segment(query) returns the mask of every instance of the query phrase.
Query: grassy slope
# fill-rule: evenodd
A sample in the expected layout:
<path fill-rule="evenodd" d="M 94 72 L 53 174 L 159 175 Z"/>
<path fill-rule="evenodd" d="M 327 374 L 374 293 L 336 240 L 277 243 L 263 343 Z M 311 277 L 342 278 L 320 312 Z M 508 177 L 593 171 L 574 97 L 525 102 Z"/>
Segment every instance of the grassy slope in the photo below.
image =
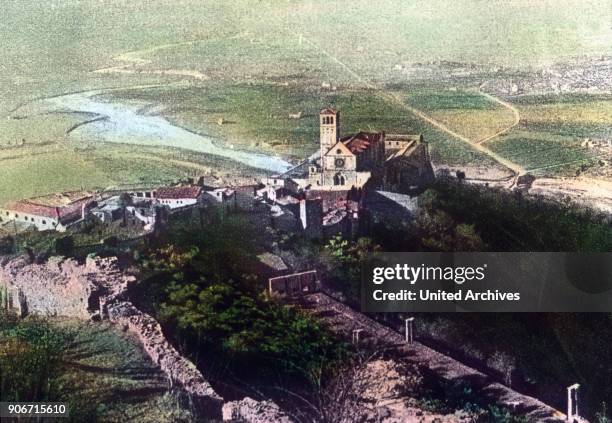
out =
<path fill-rule="evenodd" d="M 94 413 L 100 422 L 132 421 L 147 422 L 171 422 L 188 421 L 189 412 L 177 404 L 176 400 L 167 392 L 169 387 L 165 376 L 146 356 L 136 340 L 107 323 L 95 322 L 55 317 L 47 320 L 53 330 L 66 337 L 69 341 L 62 351 L 57 386 L 53 391 L 59 400 L 68 402 L 75 409 L 71 412 L 77 421 L 92 421 Z"/>
<path fill-rule="evenodd" d="M 2 161 L 3 179 L 0 189 L 0 202 L 15 198 L 28 197 L 45 194 L 51 192 L 58 192 L 83 188 L 104 187 L 108 185 L 110 181 L 101 171 L 78 155 L 72 154 L 67 151 L 60 152 L 38 156 L 31 156 L 10 160 L 8 165 Z"/>

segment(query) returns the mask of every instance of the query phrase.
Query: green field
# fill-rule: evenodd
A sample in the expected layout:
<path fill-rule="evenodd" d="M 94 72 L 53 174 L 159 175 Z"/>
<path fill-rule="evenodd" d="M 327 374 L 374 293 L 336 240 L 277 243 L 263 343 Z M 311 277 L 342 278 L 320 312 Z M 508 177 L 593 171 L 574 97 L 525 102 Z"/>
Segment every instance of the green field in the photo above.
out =
<path fill-rule="evenodd" d="M 490 136 L 511 125 L 514 121 L 512 112 L 499 104 L 492 101 L 475 90 L 470 91 L 458 89 L 448 90 L 439 88 L 431 90 L 420 89 L 412 90 L 407 93 L 397 93 L 405 97 L 407 102 L 421 110 L 458 133 L 475 142 Z"/>
<path fill-rule="evenodd" d="M 440 162 L 458 164 L 495 164 L 486 156 L 477 152 L 464 143 L 456 140 L 428 125 L 398 104 L 390 101 L 375 90 L 363 88 L 346 89 L 334 92 L 320 91 L 311 93 L 306 85 L 296 83 L 288 86 L 258 83 L 230 85 L 226 83 L 209 84 L 201 87 L 178 87 L 141 90 L 117 91 L 111 93 L 112 98 L 124 100 L 139 100 L 164 105 L 164 116 L 181 126 L 205 134 L 212 134 L 243 148 L 271 152 L 297 158 L 302 158 L 311 154 L 318 148 L 318 112 L 322 106 L 332 106 L 341 111 L 341 134 L 348 134 L 362 130 L 402 133 L 423 133 L 430 143 L 433 157 Z M 302 111 L 302 119 L 290 119 L 288 114 Z M 221 125 L 216 124 L 221 117 L 228 122 Z"/>
<path fill-rule="evenodd" d="M 225 181 L 231 181 L 235 178 L 250 178 L 264 176 L 256 170 L 230 162 L 184 151 L 172 151 L 160 148 L 142 147 L 135 149 L 131 146 L 117 145 L 103 145 L 79 150 L 63 146 L 57 147 L 52 146 L 52 150 L 36 153 L 30 150 L 18 158 L 0 158 L 0 168 L 2 172 L 0 180 L 0 205 L 6 201 L 43 195 L 56 192 L 76 190 L 106 189 L 121 186 L 149 186 L 153 184 L 169 184 L 177 180 L 204 175 L 211 175 Z"/>
<path fill-rule="evenodd" d="M 521 67 L 539 65 L 573 56 L 611 54 L 609 20 L 611 13 L 605 0 L 579 1 L 501 2 L 494 7 L 484 7 L 479 0 L 403 2 L 396 0 L 346 2 L 335 0 L 326 2 L 274 0 L 224 2 L 158 0 L 142 3 L 122 1 L 56 0 L 50 5 L 32 0 L 8 1 L 4 6 L 4 17 L 0 27 L 3 82 L 0 86 L 0 202 L 66 189 L 92 188 L 116 184 L 165 181 L 196 174 L 203 168 L 228 169 L 228 163 L 196 154 L 141 148 L 95 146 L 95 151 L 67 142 L 64 133 L 75 121 L 75 115 L 43 114 L 25 119 L 9 119 L 19 115 L 18 107 L 52 95 L 95 89 L 132 88 L 111 93 L 114 100 L 140 98 L 159 107 L 155 112 L 192 131 L 218 136 L 224 144 L 297 158 L 311 153 L 317 145 L 316 110 L 329 104 L 341 109 L 343 133 L 364 129 L 423 133 L 431 143 L 432 157 L 440 166 L 498 166 L 493 159 L 415 116 L 404 105 L 420 108 L 431 117 L 471 140 L 479 140 L 506 126 L 512 117 L 504 108 L 469 90 L 482 80 L 457 88 L 437 79 L 412 81 L 393 67 L 399 63 L 427 63 L 441 60 Z M 577 134 L 596 133 L 610 125 L 608 101 L 559 106 L 551 102 L 520 105 L 526 118 L 517 133 L 508 133 L 508 148 L 501 146 L 507 139 L 492 141 L 491 148 L 525 165 L 531 163 L 513 151 L 531 139 L 546 139 L 547 147 L 560 149 L 559 158 L 565 160 L 566 138 L 557 146 L 543 126 L 554 122 L 555 128 Z M 304 112 L 301 120 L 288 120 L 288 113 Z M 323 82 L 338 89 L 321 89 Z M 13 149 L 25 139 L 25 148 Z M 164 85 L 163 89 L 151 89 L 150 85 Z M 597 120 L 583 119 L 599 113 Z M 558 174 L 557 166 L 546 172 Z M 216 125 L 220 117 L 228 124 Z"/>
<path fill-rule="evenodd" d="M 591 165 L 598 162 L 601 157 L 605 158 L 605 153 L 585 148 L 582 144 L 585 139 L 609 139 L 612 122 L 612 99 L 607 95 L 565 95 L 561 96 L 522 96 L 513 101 L 521 113 L 521 124 L 510 133 L 495 140 L 488 144 L 492 150 L 525 167 L 527 171 L 539 175 L 547 174 L 572 176 L 584 165 Z"/>

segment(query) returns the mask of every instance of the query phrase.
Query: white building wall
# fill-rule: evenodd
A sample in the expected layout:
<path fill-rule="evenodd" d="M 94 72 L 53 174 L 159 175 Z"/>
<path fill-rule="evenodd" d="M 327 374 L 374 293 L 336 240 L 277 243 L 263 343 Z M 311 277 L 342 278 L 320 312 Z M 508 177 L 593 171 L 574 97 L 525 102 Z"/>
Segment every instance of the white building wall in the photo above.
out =
<path fill-rule="evenodd" d="M 0 209 L 0 216 L 3 222 L 11 221 L 24 222 L 32 225 L 36 227 L 37 229 L 42 231 L 47 230 L 55 230 L 59 222 L 55 219 L 42 216 L 38 216 L 20 212 L 10 211 L 12 210 Z"/>
<path fill-rule="evenodd" d="M 199 202 L 198 201 L 197 199 L 190 198 L 180 199 L 159 199 L 158 197 L 157 201 L 159 204 L 170 207 L 172 209 L 195 205 Z"/>

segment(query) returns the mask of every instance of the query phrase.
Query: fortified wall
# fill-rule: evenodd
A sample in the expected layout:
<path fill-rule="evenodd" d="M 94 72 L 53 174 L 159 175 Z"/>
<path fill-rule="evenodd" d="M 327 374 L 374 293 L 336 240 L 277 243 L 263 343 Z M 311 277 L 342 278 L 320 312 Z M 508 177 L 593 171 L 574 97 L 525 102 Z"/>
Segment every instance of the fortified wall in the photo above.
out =
<path fill-rule="evenodd" d="M 244 401 L 227 403 L 223 412 L 223 401 L 195 365 L 180 354 L 166 339 L 159 323 L 151 316 L 141 311 L 132 304 L 127 297 L 127 285 L 135 281 L 135 277 L 125 274 L 119 269 L 116 258 L 87 258 L 85 264 L 79 264 L 76 260 L 53 256 L 47 262 L 34 263 L 27 257 L 9 258 L 0 256 L 0 306 L 14 310 L 23 317 L 29 314 L 44 316 L 64 316 L 85 319 L 105 319 L 131 334 L 142 344 L 144 350 L 155 364 L 159 365 L 170 381 L 194 406 L 199 418 L 259 423 L 271 421 L 291 422 L 274 404 L 268 401 L 260 402 L 248 398 Z M 261 409 L 267 410 L 262 420 Z"/>

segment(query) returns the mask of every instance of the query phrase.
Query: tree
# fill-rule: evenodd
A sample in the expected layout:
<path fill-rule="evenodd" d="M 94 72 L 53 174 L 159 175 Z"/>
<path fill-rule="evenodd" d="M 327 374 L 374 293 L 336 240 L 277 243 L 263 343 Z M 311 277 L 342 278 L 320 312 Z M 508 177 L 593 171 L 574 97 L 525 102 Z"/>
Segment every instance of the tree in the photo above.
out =
<path fill-rule="evenodd" d="M 308 380 L 314 368 L 322 362 L 333 363 L 341 357 L 345 349 L 344 344 L 336 339 L 314 319 L 288 307 L 268 299 L 243 282 L 230 281 L 223 283 L 208 284 L 205 280 L 191 283 L 172 282 L 167 288 L 167 297 L 160 308 L 162 321 L 173 324 L 183 339 L 191 343 L 193 348 L 214 350 L 232 359 L 232 365 L 236 373 L 255 373 L 262 375 L 280 372 L 286 375 L 293 375 Z"/>
<path fill-rule="evenodd" d="M 485 245 L 480 236 L 475 229 L 475 225 L 463 224 L 459 224 L 454 228 L 455 234 L 454 251 L 484 251 Z"/>
<path fill-rule="evenodd" d="M 324 249 L 324 261 L 325 261 L 329 280 L 334 286 L 346 295 L 350 302 L 358 302 L 360 298 L 361 270 L 362 264 L 370 254 L 381 250 L 381 247 L 373 242 L 370 238 L 362 237 L 355 241 L 344 239 L 341 235 L 337 235 L 329 240 Z"/>
<path fill-rule="evenodd" d="M 474 224 L 458 223 L 451 213 L 445 210 L 439 193 L 433 189 L 429 189 L 418 198 L 419 211 L 415 222 L 421 233 L 421 241 L 424 247 L 430 250 L 437 251 L 481 251 L 487 247 L 477 232 Z"/>
<path fill-rule="evenodd" d="M 57 255 L 69 256 L 73 253 L 75 244 L 72 236 L 67 235 L 65 236 L 59 237 L 54 240 L 54 250 Z"/>

